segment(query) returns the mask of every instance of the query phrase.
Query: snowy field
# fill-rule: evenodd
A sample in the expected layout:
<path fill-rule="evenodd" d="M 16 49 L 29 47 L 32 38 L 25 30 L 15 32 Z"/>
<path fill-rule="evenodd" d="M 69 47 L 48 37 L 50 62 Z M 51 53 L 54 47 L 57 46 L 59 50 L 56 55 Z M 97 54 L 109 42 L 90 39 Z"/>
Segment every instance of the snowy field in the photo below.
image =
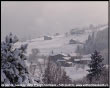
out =
<path fill-rule="evenodd" d="M 80 66 L 76 65 L 73 67 L 63 67 L 67 74 L 73 81 L 76 80 L 82 79 L 84 77 L 89 73 L 86 71 L 88 68 L 88 66 L 86 64 L 82 69 Z"/>
<path fill-rule="evenodd" d="M 44 55 L 48 55 L 51 54 L 52 51 L 57 54 L 58 53 L 62 53 L 60 52 L 68 54 L 70 53 L 74 53 L 78 44 L 69 44 L 69 40 L 70 40 L 72 39 L 77 41 L 83 43 L 87 40 L 89 34 L 93 34 L 91 33 L 95 30 L 86 30 L 84 34 L 76 35 L 78 34 L 70 35 L 67 37 L 63 34 L 56 36 L 51 36 L 52 38 L 52 40 L 44 40 L 44 37 L 40 37 L 35 39 L 29 40 L 28 40 L 25 42 L 19 42 L 14 46 L 16 47 L 22 44 L 28 44 L 27 53 L 28 56 L 30 54 L 32 49 L 36 48 L 40 50 L 40 54 Z M 98 30 L 99 31 L 106 29 L 104 28 L 107 28 L 107 26 L 106 26 L 104 27 L 102 27 L 96 30 L 95 31 L 96 34 Z"/>
<path fill-rule="evenodd" d="M 78 44 L 69 44 L 69 40 L 74 39 L 72 40 L 76 40 L 82 43 L 84 43 L 86 39 L 87 39 L 89 34 L 87 33 L 80 35 L 71 35 L 67 37 L 65 37 L 65 35 L 54 36 L 52 39 L 53 40 L 44 40 L 43 37 L 38 38 L 26 41 L 27 42 L 19 42 L 14 46 L 16 47 L 22 44 L 28 44 L 27 53 L 28 56 L 31 52 L 31 50 L 36 48 L 39 49 L 41 54 L 43 55 L 47 55 L 51 54 L 52 50 L 54 53 L 62 53 L 60 52 L 68 54 L 70 53 L 74 53 Z"/>
<path fill-rule="evenodd" d="M 44 40 L 44 38 L 42 37 L 26 41 L 27 42 L 20 42 L 16 43 L 15 47 L 19 47 L 22 44 L 28 44 L 27 53 L 26 55 L 29 56 L 30 53 L 31 55 L 31 50 L 36 48 L 40 50 L 40 54 L 42 55 L 46 55 L 47 56 L 51 54 L 53 50 L 54 55 L 55 54 L 61 53 L 70 54 L 75 53 L 75 51 L 77 47 L 78 44 L 69 44 L 69 40 L 71 40 L 72 39 L 77 41 L 83 43 L 87 40 L 89 34 L 92 34 L 92 32 L 90 29 L 89 32 L 87 32 L 88 30 L 83 34 L 79 35 L 70 35 L 67 37 L 64 35 L 55 36 L 51 36 L 52 38 L 52 40 Z M 82 66 L 76 65 L 73 67 L 63 67 L 65 71 L 66 71 L 68 76 L 71 76 L 69 77 L 73 79 L 71 80 L 77 80 L 82 78 L 87 75 L 88 72 L 86 70 L 89 68 L 86 66 Z M 103 27 L 98 30 L 102 30 L 108 27 Z M 28 65 L 30 64 L 28 63 L 27 63 Z"/>

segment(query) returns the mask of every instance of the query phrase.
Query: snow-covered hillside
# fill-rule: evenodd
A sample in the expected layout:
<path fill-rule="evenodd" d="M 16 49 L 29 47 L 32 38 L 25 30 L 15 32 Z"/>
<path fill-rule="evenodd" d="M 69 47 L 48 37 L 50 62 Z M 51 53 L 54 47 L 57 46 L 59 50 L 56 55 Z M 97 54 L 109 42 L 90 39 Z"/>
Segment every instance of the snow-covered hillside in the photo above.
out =
<path fill-rule="evenodd" d="M 25 42 L 19 42 L 15 44 L 15 47 L 17 47 L 21 45 L 22 44 L 28 44 L 27 52 L 27 56 L 32 53 L 31 50 L 36 48 L 40 50 L 40 55 L 45 55 L 47 56 L 52 54 L 52 53 L 56 54 L 63 53 L 67 55 L 67 54 L 71 54 L 70 55 L 74 53 L 75 53 L 75 51 L 77 47 L 77 45 L 80 45 L 78 44 L 69 44 L 69 41 L 72 39 L 76 41 L 81 42 L 80 46 L 81 45 L 83 45 L 88 38 L 88 36 L 92 34 L 94 31 L 95 33 L 95 34 L 99 31 L 103 30 L 108 27 L 102 27 L 102 28 L 95 30 L 90 30 L 90 29 L 85 31 L 85 32 L 81 34 L 77 34 L 66 36 L 65 35 L 65 34 L 60 35 L 56 36 L 49 36 L 53 39 L 49 40 L 44 40 L 44 37 L 40 37 L 35 39 L 29 40 Z M 77 80 L 82 78 L 87 75 L 88 72 L 86 71 L 88 68 L 88 66 L 87 65 L 83 66 L 77 65 L 77 64 L 71 67 L 63 67 L 65 71 L 66 71 L 68 76 L 73 80 Z M 26 62 L 26 63 L 28 67 L 30 63 Z"/>
<path fill-rule="evenodd" d="M 53 50 L 53 53 L 59 53 L 63 52 L 61 53 L 66 53 L 66 54 L 75 52 L 75 50 L 78 44 L 69 44 L 69 40 L 72 39 L 80 42 L 82 43 L 86 42 L 84 41 L 87 40 L 89 34 L 92 34 L 92 32 L 98 33 L 97 32 L 105 29 L 106 27 L 107 29 L 107 26 L 103 26 L 105 27 L 102 27 L 96 30 L 89 29 L 85 31 L 85 33 L 77 35 L 78 34 L 71 35 L 70 34 L 67 38 L 64 34 L 56 36 L 51 36 L 52 38 L 52 40 L 44 40 L 44 37 L 40 37 L 35 39 L 29 40 L 25 42 L 18 42 L 15 46 L 15 47 L 20 45 L 23 44 L 27 43 L 28 44 L 27 55 L 28 55 L 30 54 L 32 49 L 34 48 L 38 48 L 39 49 L 41 54 L 46 55 L 52 54 L 51 53 Z"/>
<path fill-rule="evenodd" d="M 16 47 L 22 44 L 28 43 L 26 44 L 28 44 L 27 55 L 29 55 L 30 54 L 32 49 L 37 48 L 39 49 L 41 54 L 46 55 L 52 54 L 51 53 L 53 49 L 53 53 L 62 53 L 60 52 L 64 53 L 68 53 L 66 54 L 74 52 L 78 44 L 69 44 L 69 40 L 72 39 L 73 39 L 82 43 L 84 43 L 86 39 L 87 39 L 89 34 L 87 33 L 84 34 L 80 35 L 71 35 L 67 37 L 64 35 L 54 36 L 53 35 L 52 40 L 44 40 L 43 37 L 38 38 L 26 41 L 27 42 L 19 42 L 14 46 Z"/>

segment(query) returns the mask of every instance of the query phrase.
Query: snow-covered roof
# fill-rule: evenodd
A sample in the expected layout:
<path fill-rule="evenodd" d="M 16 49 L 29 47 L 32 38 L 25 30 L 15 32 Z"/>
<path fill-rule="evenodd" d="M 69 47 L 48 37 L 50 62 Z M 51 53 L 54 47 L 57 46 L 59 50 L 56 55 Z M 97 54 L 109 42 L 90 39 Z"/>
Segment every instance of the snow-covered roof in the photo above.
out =
<path fill-rule="evenodd" d="M 80 61 L 82 59 L 74 59 L 74 61 Z"/>
<path fill-rule="evenodd" d="M 57 62 L 60 61 L 67 61 L 65 60 L 57 60 Z"/>
<path fill-rule="evenodd" d="M 61 55 L 66 56 L 68 55 L 64 53 L 60 53 Z"/>
<path fill-rule="evenodd" d="M 69 60 L 71 58 L 69 57 L 63 57 L 64 59 Z"/>
<path fill-rule="evenodd" d="M 72 64 L 72 62 L 67 62 L 68 64 Z"/>
<path fill-rule="evenodd" d="M 83 61 L 86 60 L 84 61 L 91 60 L 91 58 L 82 58 L 80 59 L 74 59 L 74 61 Z"/>

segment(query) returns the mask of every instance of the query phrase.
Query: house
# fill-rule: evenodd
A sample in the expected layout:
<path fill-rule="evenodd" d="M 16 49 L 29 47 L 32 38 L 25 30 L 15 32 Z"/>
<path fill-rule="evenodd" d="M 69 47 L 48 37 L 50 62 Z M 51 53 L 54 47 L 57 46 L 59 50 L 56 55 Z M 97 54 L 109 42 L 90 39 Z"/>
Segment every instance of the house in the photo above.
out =
<path fill-rule="evenodd" d="M 73 61 L 74 63 L 74 59 L 79 59 L 83 57 L 81 56 L 79 56 L 78 53 L 70 53 L 72 63 Z"/>
<path fill-rule="evenodd" d="M 81 59 L 82 63 L 87 64 L 91 61 L 91 54 L 87 54 L 89 55 L 83 55 L 83 57 Z"/>
<path fill-rule="evenodd" d="M 62 54 L 64 53 L 55 55 L 49 57 L 50 59 L 51 60 L 55 62 L 57 64 L 61 66 L 68 67 L 69 66 L 73 66 L 73 64 L 80 64 L 84 65 L 89 63 L 91 60 L 90 55 L 78 56 L 77 57 L 77 53 L 72 53 L 68 56 L 67 54 Z"/>
<path fill-rule="evenodd" d="M 68 62 L 71 58 L 72 57 L 68 57 L 67 54 L 61 53 L 63 54 L 59 54 L 52 56 L 50 56 L 50 59 L 56 63 L 57 65 L 64 66 L 69 66 L 71 65 L 65 62 Z"/>
<path fill-rule="evenodd" d="M 73 62 L 67 61 L 69 62 L 66 62 L 65 66 L 68 67 L 73 66 Z"/>
<path fill-rule="evenodd" d="M 65 66 L 66 60 L 62 59 L 63 60 L 57 60 L 57 65 L 64 66 Z"/>
<path fill-rule="evenodd" d="M 83 44 L 81 42 L 71 39 L 69 42 L 69 44 Z"/>
<path fill-rule="evenodd" d="M 72 39 L 69 41 L 69 44 L 77 44 L 78 42 Z"/>
<path fill-rule="evenodd" d="M 74 59 L 74 63 L 87 64 L 91 61 L 90 55 L 86 55 L 82 56 L 82 58 L 78 58 L 80 59 L 76 58 L 78 59 Z"/>
<path fill-rule="evenodd" d="M 83 64 L 89 64 L 91 60 L 91 58 L 82 58 L 81 61 Z"/>
<path fill-rule="evenodd" d="M 65 59 L 62 57 L 65 57 L 61 54 L 56 54 L 58 55 L 53 55 L 49 56 L 50 60 L 54 61 L 55 63 L 58 59 L 59 60 Z"/>
<path fill-rule="evenodd" d="M 83 34 L 85 31 L 78 28 L 75 28 L 70 31 L 70 32 L 72 35 L 75 34 Z"/>
<path fill-rule="evenodd" d="M 44 36 L 44 40 L 51 40 L 53 39 L 49 36 Z"/>

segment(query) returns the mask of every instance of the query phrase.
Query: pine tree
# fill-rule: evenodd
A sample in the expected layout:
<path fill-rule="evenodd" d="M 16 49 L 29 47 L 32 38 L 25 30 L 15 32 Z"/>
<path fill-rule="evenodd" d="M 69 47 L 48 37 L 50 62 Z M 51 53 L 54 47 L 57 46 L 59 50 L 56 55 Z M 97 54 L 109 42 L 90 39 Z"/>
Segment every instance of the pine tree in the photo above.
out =
<path fill-rule="evenodd" d="M 22 46 L 19 48 L 14 48 L 14 45 L 18 40 L 17 36 L 13 36 L 11 32 L 9 36 L 6 36 L 5 41 L 1 42 L 1 84 L 14 84 L 12 85 L 19 84 L 23 84 L 32 83 L 32 81 L 29 76 L 28 70 L 27 70 L 24 60 L 26 60 L 26 56 L 25 56 L 27 45 L 28 44 L 24 45 L 20 45 Z"/>
<path fill-rule="evenodd" d="M 102 62 L 103 60 L 102 55 L 101 57 L 100 53 L 95 50 L 95 51 L 91 56 L 91 61 L 88 65 L 90 69 L 86 71 L 90 72 L 89 73 L 87 76 L 87 77 L 89 80 L 91 84 L 94 77 L 95 79 L 98 80 L 99 80 L 100 76 L 104 66 Z"/>

